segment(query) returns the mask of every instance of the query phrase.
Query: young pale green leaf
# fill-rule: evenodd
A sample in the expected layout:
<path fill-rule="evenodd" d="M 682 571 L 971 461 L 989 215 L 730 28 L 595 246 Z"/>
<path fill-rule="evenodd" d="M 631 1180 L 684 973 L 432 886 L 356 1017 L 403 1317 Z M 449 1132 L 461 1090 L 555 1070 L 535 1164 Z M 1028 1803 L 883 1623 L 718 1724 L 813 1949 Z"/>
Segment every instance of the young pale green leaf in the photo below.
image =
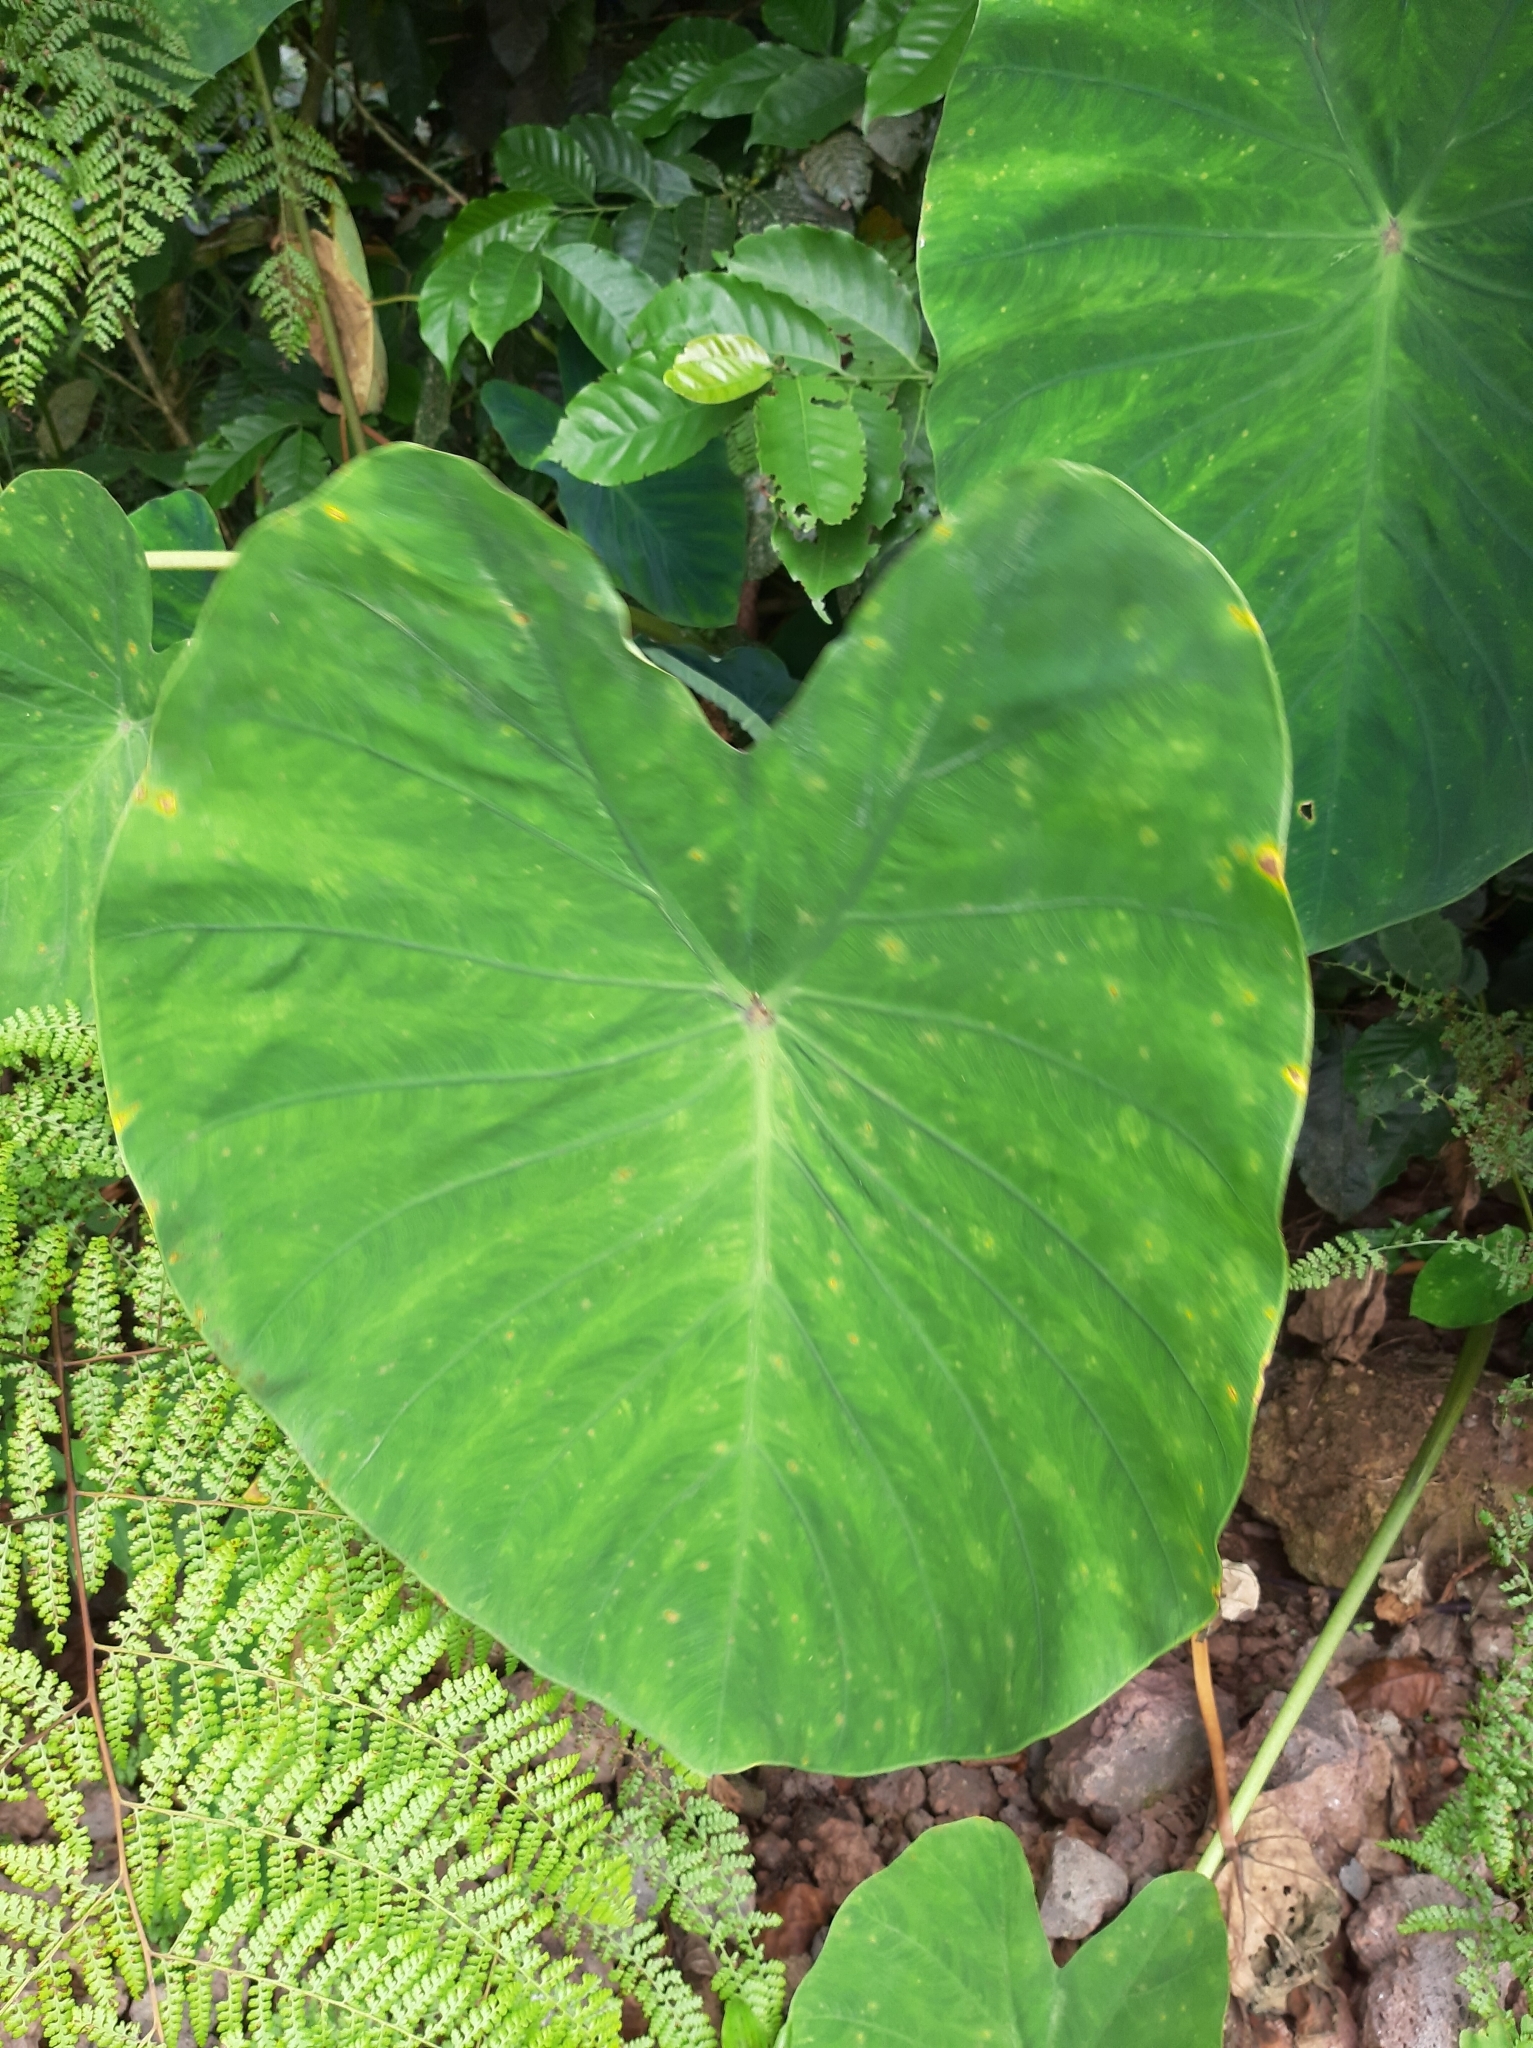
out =
<path fill-rule="evenodd" d="M 500 191 L 465 205 L 449 223 L 440 248 L 438 260 L 443 260 L 463 248 L 482 250 L 502 241 L 527 251 L 537 248 L 553 226 L 554 217 L 549 201 L 536 192 Z"/>
<path fill-rule="evenodd" d="M 638 203 L 624 210 L 612 223 L 613 249 L 617 254 L 663 286 L 676 278 L 682 263 L 682 246 L 676 208 L 654 208 L 646 203 Z"/>
<path fill-rule="evenodd" d="M 843 42 L 842 55 L 847 59 L 870 67 L 893 44 L 902 19 L 910 10 L 911 0 L 864 0 L 849 21 Z"/>
<path fill-rule="evenodd" d="M 760 467 L 774 479 L 779 499 L 796 516 L 835 525 L 849 517 L 863 495 L 866 483 L 866 460 L 862 425 L 848 398 L 847 387 L 822 377 L 785 378 L 754 407 Z"/>
<path fill-rule="evenodd" d="M 807 60 L 804 52 L 783 44 L 760 43 L 723 61 L 714 67 L 688 91 L 682 103 L 684 109 L 716 120 L 754 113 L 766 89 L 787 74 L 801 68 Z"/>
<path fill-rule="evenodd" d="M 501 336 L 534 316 L 541 304 L 543 276 L 538 255 L 504 242 L 494 243 L 479 256 L 470 287 L 470 324 L 472 332 L 487 350 L 493 350 Z"/>
<path fill-rule="evenodd" d="M 129 516 L 140 546 L 145 550 L 221 551 L 226 545 L 212 508 L 201 493 L 184 488 L 148 500 Z M 190 636 L 202 605 L 213 586 L 215 571 L 156 571 L 151 578 L 153 606 L 152 638 L 157 647 L 166 648 L 176 641 Z"/>
<path fill-rule="evenodd" d="M 698 335 L 710 332 L 737 332 L 750 336 L 772 357 L 797 370 L 838 369 L 842 349 L 823 321 L 785 295 L 733 276 L 704 273 L 685 277 L 657 292 L 634 321 L 629 333 L 635 347 L 662 353 L 677 348 Z"/>
<path fill-rule="evenodd" d="M 688 693 L 627 650 L 628 617 L 588 549 L 469 462 L 400 444 L 339 470 L 323 493 L 253 531 L 215 590 L 157 721 L 150 797 L 118 836 L 96 924 L 105 1067 L 131 1167 L 213 1348 L 256 1391 L 347 1510 L 534 1667 L 614 1706 L 708 1769 L 776 1757 L 824 1770 L 873 1771 L 920 1756 L 1004 1754 L 1078 1716 L 1213 1611 L 1219 1530 L 1242 1482 L 1256 1391 L 1287 1278 L 1277 1219 L 1307 1047 L 1307 980 L 1276 852 L 1287 791 L 1282 715 L 1265 649 L 1218 564 L 1111 478 L 1044 464 L 939 522 L 895 562 L 763 741 L 739 754 L 714 737 Z"/>
<path fill-rule="evenodd" d="M 914 300 L 876 250 L 842 232 L 811 226 L 773 228 L 744 238 L 734 247 L 728 267 L 729 275 L 751 280 L 792 298 L 818 314 L 835 334 L 842 335 L 875 370 L 909 371 L 917 366 L 920 353 L 920 321 Z"/>
<path fill-rule="evenodd" d="M 1533 609 L 1523 600 L 1533 548 L 1533 473 L 1523 456 L 1533 404 L 1526 227 L 1533 198 L 1533 99 L 1513 83 L 1533 75 L 1533 11 L 1486 0 L 1402 12 L 1387 55 L 1370 8 L 1328 8 L 1300 37 L 1282 12 L 1197 1 L 1188 13 L 1079 0 L 1062 11 L 1025 0 L 987 0 L 948 99 L 926 195 L 921 260 L 924 304 L 941 349 L 931 428 L 945 505 L 993 467 L 1053 454 L 1104 465 L 1217 550 L 1249 592 L 1287 694 L 1294 749 L 1292 887 L 1309 948 L 1323 949 L 1454 900 L 1533 842 Z"/>
<path fill-rule="evenodd" d="M 589 204 L 595 196 L 595 169 L 587 152 L 567 133 L 534 123 L 504 130 L 496 145 L 494 159 L 497 172 L 511 194 L 531 193 L 556 204 Z"/>
<path fill-rule="evenodd" d="M 1057 1968 L 1041 1926 L 1032 1878 L 1021 1846 L 1008 1828 L 975 1818 L 927 1831 L 888 1868 L 858 1886 L 837 1914 L 820 1957 L 794 1997 L 782 2048 L 841 2048 L 849 2041 L 877 2040 L 883 2048 L 970 2048 L 978 2041 L 1006 2042 L 1009 2048 L 1220 2048 L 1228 1995 L 1227 1938 L 1215 1888 L 1191 1872 L 1171 1872 L 1146 1886 L 1118 1917 Z"/>
<path fill-rule="evenodd" d="M 545 276 L 580 337 L 605 366 L 615 368 L 633 352 L 627 330 L 657 290 L 654 279 L 621 256 L 588 242 L 543 248 L 542 259 Z"/>
<path fill-rule="evenodd" d="M 829 58 L 812 58 L 770 85 L 757 104 L 748 139 L 750 146 L 769 145 L 800 149 L 818 141 L 853 118 L 863 103 L 866 75 L 860 66 Z"/>
<path fill-rule="evenodd" d="M 619 368 L 585 387 L 572 399 L 548 452 L 550 458 L 584 481 L 609 485 L 631 482 L 680 465 L 726 429 L 739 407 L 695 405 L 675 394 L 663 380 L 664 363 L 653 353 L 640 353 L 630 356 Z"/>
<path fill-rule="evenodd" d="M 573 118 L 562 131 L 584 149 L 594 168 L 596 192 L 626 192 L 655 206 L 671 206 L 692 195 L 696 189 L 691 178 L 677 165 L 651 155 L 632 134 L 605 116 L 591 114 Z"/>
<path fill-rule="evenodd" d="M 706 334 L 686 343 L 663 374 L 666 385 L 693 403 L 713 405 L 730 402 L 761 388 L 773 375 L 772 356 L 756 342 L 745 334 Z"/>
<path fill-rule="evenodd" d="M 814 55 L 828 55 L 834 43 L 837 25 L 837 0 L 764 0 L 761 12 L 763 25 L 771 36 Z"/>
<path fill-rule="evenodd" d="M 873 65 L 867 81 L 866 119 L 870 120 L 913 112 L 945 96 L 972 31 L 979 0 L 918 0 L 899 24 L 895 37 Z"/>
<path fill-rule="evenodd" d="M 1481 1252 L 1460 1244 L 1448 1244 L 1430 1256 L 1412 1285 L 1410 1314 L 1437 1327 L 1459 1329 L 1492 1322 L 1505 1312 L 1533 1298 L 1533 1284 L 1521 1286 Z M 1506 1258 L 1520 1257 L 1525 1267 L 1528 1245 L 1525 1233 L 1506 1225 L 1485 1240 L 1498 1246 Z"/>
<path fill-rule="evenodd" d="M 4 1008 L 73 1001 L 88 1015 L 93 1008 L 89 956 L 90 923 L 105 850 L 148 759 L 148 733 L 166 663 L 151 646 L 151 582 L 139 536 L 103 486 L 76 471 L 45 469 L 26 472 L 0 496 L 0 987 Z"/>

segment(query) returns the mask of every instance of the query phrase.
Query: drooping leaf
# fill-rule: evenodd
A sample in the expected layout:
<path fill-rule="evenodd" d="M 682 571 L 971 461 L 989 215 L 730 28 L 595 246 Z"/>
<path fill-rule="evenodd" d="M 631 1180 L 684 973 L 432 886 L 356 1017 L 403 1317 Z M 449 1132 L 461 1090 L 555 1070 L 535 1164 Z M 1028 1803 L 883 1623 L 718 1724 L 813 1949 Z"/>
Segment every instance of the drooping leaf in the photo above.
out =
<path fill-rule="evenodd" d="M 815 55 L 828 55 L 834 43 L 837 25 L 837 0 L 765 0 L 761 10 L 763 25 L 772 36 L 785 43 Z"/>
<path fill-rule="evenodd" d="M 614 85 L 611 100 L 614 119 L 639 138 L 664 136 L 681 113 L 691 90 L 727 59 L 747 53 L 755 46 L 755 38 L 741 25 L 714 17 L 696 16 L 674 20 L 645 52 L 628 64 Z"/>
<path fill-rule="evenodd" d="M 682 245 L 676 208 L 655 208 L 643 202 L 626 208 L 612 223 L 613 249 L 617 254 L 663 286 L 676 278 L 682 263 Z"/>
<path fill-rule="evenodd" d="M 1001 1754 L 1079 1714 L 1213 1610 L 1219 1529 L 1242 1480 L 1256 1388 L 1287 1273 L 1276 1221 L 1306 1048 L 1307 981 L 1278 871 L 1285 751 L 1273 676 L 1237 593 L 1212 560 L 1110 478 L 1047 464 L 934 527 L 893 566 L 765 741 L 739 754 L 713 736 L 688 694 L 625 649 L 626 616 L 586 549 L 470 463 L 399 445 L 340 470 L 326 492 L 254 531 L 212 598 L 155 728 L 154 802 L 132 812 L 112 858 L 95 940 L 106 1068 L 131 1167 L 210 1342 L 279 1419 L 344 1507 L 516 1651 L 712 1768 L 773 1756 L 862 1771 L 919 1756 Z"/>
<path fill-rule="evenodd" d="M 486 349 L 492 351 L 501 337 L 533 316 L 541 304 L 543 276 L 538 255 L 501 241 L 486 249 L 480 257 L 470 288 L 472 332 Z"/>
<path fill-rule="evenodd" d="M 494 155 L 496 170 L 510 193 L 532 193 L 556 204 L 587 205 L 595 196 L 595 168 L 585 149 L 568 133 L 536 124 L 527 124 L 506 129 L 498 139 Z"/>
<path fill-rule="evenodd" d="M 947 91 L 972 31 L 979 0 L 919 0 L 902 19 L 893 39 L 873 65 L 867 82 L 866 117 L 869 121 L 913 112 L 942 98 Z"/>
<path fill-rule="evenodd" d="M 421 284 L 417 308 L 420 333 L 424 344 L 449 373 L 470 331 L 474 310 L 474 287 L 483 251 L 465 245 L 440 258 L 426 274 Z"/>
<path fill-rule="evenodd" d="M 51 469 L 26 472 L 0 496 L 0 988 L 6 1008 L 73 1001 L 88 1014 L 93 1010 L 89 950 L 90 923 L 105 849 L 147 761 L 149 725 L 170 654 L 156 655 L 151 644 L 151 584 L 140 538 L 104 487 L 76 471 Z"/>
<path fill-rule="evenodd" d="M 589 114 L 573 118 L 562 131 L 583 148 L 594 168 L 596 192 L 626 192 L 655 206 L 673 206 L 696 192 L 692 179 L 678 165 L 649 154 L 632 134 L 605 116 Z"/>
<path fill-rule="evenodd" d="M 745 396 L 770 381 L 773 371 L 772 357 L 756 342 L 744 334 L 707 334 L 686 343 L 663 374 L 665 383 L 681 396 L 701 405 L 726 403 Z"/>
<path fill-rule="evenodd" d="M 784 378 L 754 408 L 761 468 L 774 478 L 781 501 L 797 515 L 834 525 L 850 516 L 866 486 L 866 458 L 861 422 L 848 400 L 846 387 L 826 378 Z"/>
<path fill-rule="evenodd" d="M 830 58 L 813 58 L 770 85 L 756 106 L 749 137 L 750 146 L 771 145 L 799 149 L 818 141 L 853 118 L 863 103 L 866 75 L 860 66 Z"/>
<path fill-rule="evenodd" d="M 480 402 L 513 458 L 524 468 L 533 469 L 546 454 L 563 414 L 563 408 L 534 389 L 491 378 L 479 389 Z"/>
<path fill-rule="evenodd" d="M 782 293 L 727 274 L 705 273 L 686 277 L 657 292 L 634 321 L 629 333 L 635 347 L 665 354 L 699 335 L 710 332 L 737 332 L 751 337 L 773 358 L 796 370 L 839 369 L 842 348 L 823 320 Z"/>
<path fill-rule="evenodd" d="M 1408 8 L 1387 33 L 1368 7 L 1334 7 L 1305 18 L 1213 0 L 1139 12 L 1100 0 L 987 0 L 948 99 L 926 197 L 921 265 L 926 310 L 941 349 L 931 428 L 945 504 L 995 463 L 1055 454 L 1106 466 L 1211 547 L 1241 581 L 1273 645 L 1295 747 L 1292 888 L 1309 947 L 1318 951 L 1458 898 L 1533 842 L 1533 611 L 1521 600 L 1533 547 L 1533 476 L 1522 456 L 1533 401 L 1526 230 L 1533 190 L 1533 12 L 1476 0 L 1459 9 Z"/>
<path fill-rule="evenodd" d="M 550 458 L 584 481 L 607 484 L 627 483 L 680 465 L 726 429 L 739 407 L 693 405 L 673 392 L 663 381 L 664 362 L 651 352 L 631 355 L 619 368 L 580 391 L 571 402 L 548 453 Z"/>
<path fill-rule="evenodd" d="M 143 550 L 211 551 L 224 549 L 224 538 L 206 498 L 194 490 L 181 489 L 148 500 L 130 515 L 130 523 Z M 190 635 L 217 571 L 155 571 L 152 577 L 152 643 L 162 649 Z"/>
<path fill-rule="evenodd" d="M 849 60 L 870 66 L 892 45 L 901 21 L 910 8 L 911 0 L 864 0 L 849 21 L 843 41 L 842 55 Z"/>
<path fill-rule="evenodd" d="M 717 64 L 690 88 L 682 102 L 682 108 L 717 120 L 754 113 L 766 89 L 807 62 L 805 52 L 783 44 L 760 43 Z"/>
<path fill-rule="evenodd" d="M 1379 1025 L 1360 1035 L 1350 1025 L 1318 1050 L 1311 1072 L 1305 1118 L 1296 1146 L 1295 1165 L 1307 1193 L 1339 1220 L 1347 1221 L 1399 1176 L 1413 1157 L 1432 1157 L 1450 1134 L 1449 1116 L 1412 1095 L 1407 1083 L 1391 1101 L 1372 1089 L 1366 1103 L 1358 1098 L 1370 1080 L 1380 1082 L 1393 1064 L 1395 1047 L 1371 1038 Z"/>
<path fill-rule="evenodd" d="M 920 352 L 920 322 L 915 303 L 883 257 L 872 247 L 836 230 L 802 225 L 774 228 L 742 238 L 730 256 L 729 274 L 762 284 L 805 305 L 879 370 L 897 372 L 917 368 Z"/>
<path fill-rule="evenodd" d="M 261 474 L 262 486 L 267 496 L 266 513 L 282 510 L 319 487 L 331 471 L 331 463 L 322 443 L 312 434 L 299 430 L 287 436 L 263 462 Z"/>
<path fill-rule="evenodd" d="M 782 2048 L 840 2048 L 847 2042 L 876 2040 L 882 2048 L 970 2048 L 979 2041 L 1005 2042 L 1009 2048 L 1220 2048 L 1228 1999 L 1227 1938 L 1215 1888 L 1190 1871 L 1166 1874 L 1146 1886 L 1119 1916 L 1057 1968 L 1040 1922 L 1031 1873 L 1017 1837 L 997 1822 L 974 1818 L 927 1831 L 890 1867 L 858 1886 L 837 1914 L 820 1957 L 794 1996 Z"/>
<path fill-rule="evenodd" d="M 448 222 L 439 253 L 442 259 L 465 247 L 482 250 L 502 240 L 526 251 L 537 248 L 554 224 L 550 202 L 540 193 L 523 191 L 498 191 L 482 199 L 471 201 Z"/>
<path fill-rule="evenodd" d="M 253 48 L 271 22 L 283 11 L 282 0 L 158 0 L 157 12 L 166 25 L 183 39 L 191 63 L 210 77 Z"/>
<path fill-rule="evenodd" d="M 1431 1255 L 1412 1285 L 1410 1314 L 1435 1326 L 1456 1329 L 1492 1322 L 1505 1312 L 1533 1298 L 1533 1284 L 1519 1285 L 1483 1254 L 1461 1244 L 1449 1244 Z M 1506 1225 L 1487 1238 L 1526 1269 L 1528 1240 L 1523 1232 Z"/>
<path fill-rule="evenodd" d="M 566 314 L 584 342 L 604 365 L 615 369 L 633 353 L 627 329 L 656 292 L 655 279 L 614 252 L 587 242 L 543 248 L 544 273 Z"/>

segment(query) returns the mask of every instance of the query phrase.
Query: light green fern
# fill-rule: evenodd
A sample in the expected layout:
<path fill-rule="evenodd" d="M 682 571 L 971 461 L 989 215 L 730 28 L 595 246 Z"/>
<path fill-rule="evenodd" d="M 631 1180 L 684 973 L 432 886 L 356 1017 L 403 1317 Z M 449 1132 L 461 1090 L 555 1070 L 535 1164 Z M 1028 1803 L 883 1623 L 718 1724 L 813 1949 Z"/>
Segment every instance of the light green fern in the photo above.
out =
<path fill-rule="evenodd" d="M 280 1433 L 212 1357 L 180 1306 L 114 1153 L 92 1036 L 74 1012 L 23 1013 L 0 1025 L 0 1189 L 15 1220 L 0 1266 L 10 1285 L 0 1356 L 6 1514 L 0 1539 L 0 1800 L 33 1793 L 48 1812 L 50 1840 L 0 1845 L 0 2037 L 40 2024 L 49 2048 L 142 2039 L 117 2013 L 119 1981 L 142 2000 L 152 1978 L 161 2035 L 299 2048 L 428 2043 L 460 2048 L 617 2044 L 625 1993 L 639 2002 L 657 2048 L 703 2048 L 715 2038 L 700 2000 L 671 1957 L 665 1925 L 703 1935 L 714 1952 L 717 1994 L 741 2002 L 770 2039 L 781 2013 L 782 1967 L 761 1957 L 746 1847 L 736 1822 L 681 1768 L 628 1735 L 616 1807 L 595 1792 L 576 1745 L 601 1719 L 530 1680 L 335 1508 Z M 115 1564 L 127 1590 L 97 1652 L 98 1714 L 14 1642 L 22 1600 L 55 1646 Z M 92 1873 L 79 1787 L 102 1778 L 119 1797 L 125 1857 L 111 1883 Z"/>

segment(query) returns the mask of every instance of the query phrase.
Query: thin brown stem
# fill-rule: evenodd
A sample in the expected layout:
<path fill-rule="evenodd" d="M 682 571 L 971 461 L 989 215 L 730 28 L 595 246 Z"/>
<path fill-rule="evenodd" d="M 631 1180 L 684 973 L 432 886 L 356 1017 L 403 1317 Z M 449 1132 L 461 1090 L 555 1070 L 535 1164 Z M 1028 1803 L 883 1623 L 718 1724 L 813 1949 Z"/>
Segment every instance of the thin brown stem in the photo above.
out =
<path fill-rule="evenodd" d="M 183 448 L 193 446 L 192 439 L 160 377 L 151 357 L 130 316 L 124 316 L 122 336 L 134 357 L 155 406 L 159 410 L 176 445 Z"/>
<path fill-rule="evenodd" d="M 460 206 L 468 205 L 468 196 L 410 151 L 365 105 L 358 89 L 353 89 L 352 96 L 354 109 L 366 125 L 399 156 Z M 329 62 L 300 36 L 295 34 L 294 42 L 306 61 L 316 63 L 333 79 L 339 80 L 333 62 Z"/>
<path fill-rule="evenodd" d="M 136 1900 L 127 1858 L 123 1804 L 109 1745 L 97 1687 L 96 1668 L 97 1649 L 92 1628 L 79 1530 L 66 1371 L 58 1312 L 52 1311 L 52 1354 L 57 1391 L 65 1496 L 65 1510 L 73 1578 L 82 1634 L 86 1703 L 95 1731 L 99 1758 L 112 1812 L 120 1881 L 142 1954 L 154 2039 L 163 2044 L 165 2039 L 155 1984 L 153 1953 Z"/>
<path fill-rule="evenodd" d="M 1210 1754 L 1218 1833 L 1226 1855 L 1235 1869 L 1237 1885 L 1240 1881 L 1240 1865 L 1236 1853 L 1237 1839 L 1232 1817 L 1226 1755 L 1212 1679 L 1206 1632 L 1202 1630 L 1191 1638 L 1190 1648 L 1196 1694 Z"/>
<path fill-rule="evenodd" d="M 326 76 L 332 75 L 337 44 L 339 9 L 339 0 L 323 0 L 320 23 L 316 33 L 316 50 L 317 68 L 309 70 L 298 112 L 299 118 L 311 126 L 317 126 Z"/>

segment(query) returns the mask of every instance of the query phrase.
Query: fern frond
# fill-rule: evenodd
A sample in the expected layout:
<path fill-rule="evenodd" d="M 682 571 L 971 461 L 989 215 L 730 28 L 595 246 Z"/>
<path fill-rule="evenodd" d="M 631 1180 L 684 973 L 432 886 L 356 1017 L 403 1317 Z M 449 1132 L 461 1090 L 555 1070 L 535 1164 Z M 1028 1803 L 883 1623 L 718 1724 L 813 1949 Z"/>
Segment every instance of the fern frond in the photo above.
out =
<path fill-rule="evenodd" d="M 85 256 L 45 116 L 6 81 L 0 79 L 0 397 L 10 406 L 31 400 L 69 317 L 71 296 L 84 268 Z"/>

